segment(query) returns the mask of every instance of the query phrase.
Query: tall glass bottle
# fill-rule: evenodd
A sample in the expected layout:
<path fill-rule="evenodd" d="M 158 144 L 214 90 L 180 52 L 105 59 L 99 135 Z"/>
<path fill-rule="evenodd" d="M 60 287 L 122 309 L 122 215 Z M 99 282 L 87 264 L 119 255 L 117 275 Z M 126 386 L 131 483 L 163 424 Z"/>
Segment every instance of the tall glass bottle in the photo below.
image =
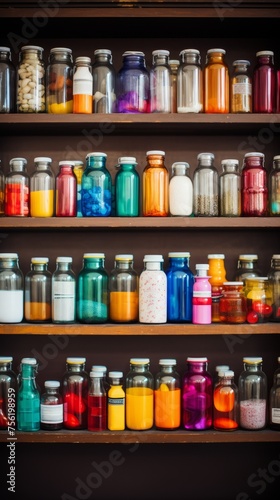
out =
<path fill-rule="evenodd" d="M 177 111 L 177 84 L 178 70 L 180 62 L 180 61 L 176 59 L 171 59 L 173 60 L 169 60 L 169 64 L 171 72 L 170 85 L 170 91 L 171 109 L 170 107 L 171 113 L 176 113 Z"/>
<path fill-rule="evenodd" d="M 280 155 L 276 155 L 278 156 L 274 156 L 273 161 L 272 169 L 269 173 L 268 183 L 269 203 L 269 212 L 271 216 L 280 216 Z"/>
<path fill-rule="evenodd" d="M 63 376 L 62 381 L 63 409 L 63 424 L 66 429 L 74 429 L 78 430 L 83 429 L 87 429 L 88 421 L 88 402 L 89 376 L 85 369 L 86 358 L 82 357 L 67 357 L 66 362 L 66 370 Z"/>
<path fill-rule="evenodd" d="M 109 279 L 107 271 L 104 267 L 105 255 L 104 253 L 83 253 L 83 267 L 79 273 L 77 281 L 77 319 L 82 323 L 104 323 L 108 320 L 109 314 L 108 287 L 108 283 Z"/>
<path fill-rule="evenodd" d="M 271 265 L 270 269 L 268 273 L 268 280 L 271 287 L 272 293 L 272 313 L 271 320 L 280 322 L 280 254 L 273 254 L 271 260 Z"/>
<path fill-rule="evenodd" d="M 73 62 L 72 51 L 70 48 L 58 47 L 50 49 L 48 65 L 46 71 L 46 113 L 61 114 L 73 113 Z"/>
<path fill-rule="evenodd" d="M 190 165 L 186 162 L 176 162 L 172 164 L 172 175 L 169 182 L 169 208 L 171 216 L 191 216 L 193 212 L 193 184 L 191 179 L 189 175 L 189 169 Z"/>
<path fill-rule="evenodd" d="M 55 212 L 55 177 L 51 167 L 52 159 L 47 157 L 37 157 L 34 159 L 35 169 L 30 178 L 30 213 L 31 217 L 52 217 Z"/>
<path fill-rule="evenodd" d="M 0 216 L 3 216 L 5 212 L 5 176 L 3 171 L 1 168 L 1 160 L 0 162 Z"/>
<path fill-rule="evenodd" d="M 213 421 L 214 429 L 224 431 L 232 431 L 237 429 L 239 425 L 238 406 L 238 389 L 234 381 L 234 372 L 230 370 L 226 370 L 214 390 L 213 395 Z"/>
<path fill-rule="evenodd" d="M 138 319 L 139 298 L 138 275 L 133 267 L 133 255 L 129 254 L 119 254 L 115 256 L 115 263 L 114 268 L 110 274 L 109 279 L 110 301 L 109 299 L 110 309 L 110 319 L 114 322 L 122 322 L 127 323 L 136 322 Z"/>
<path fill-rule="evenodd" d="M 242 215 L 247 217 L 266 216 L 268 212 L 268 197 L 267 176 L 267 172 L 264 166 L 264 154 L 257 152 L 245 153 L 244 157 L 243 166 L 241 174 L 241 197 Z"/>
<path fill-rule="evenodd" d="M 126 377 L 125 389 L 126 399 L 126 427 L 131 430 L 147 430 L 152 428 L 154 420 L 154 378 L 150 370 L 150 358 L 130 358 L 130 369 Z"/>
<path fill-rule="evenodd" d="M 244 369 L 240 375 L 238 381 L 240 409 L 240 427 L 244 429 L 253 430 L 263 429 L 266 425 L 267 401 L 267 379 L 266 375 L 262 370 L 262 365 L 263 361 L 262 357 L 243 357 Z"/>
<path fill-rule="evenodd" d="M 77 180 L 77 193 L 76 197 L 77 201 L 76 206 L 77 204 L 77 209 L 76 216 L 78 217 L 82 217 L 81 197 L 82 181 L 82 175 L 84 170 L 84 166 L 83 161 L 79 160 L 73 160 L 74 167 L 73 170 Z"/>
<path fill-rule="evenodd" d="M 167 278 L 163 268 L 163 262 L 164 260 L 162 255 L 145 255 L 143 260 L 144 264 L 144 269 L 141 273 L 139 279 L 139 323 L 166 323 L 167 319 Z"/>
<path fill-rule="evenodd" d="M 33 257 L 31 260 L 31 269 L 25 276 L 25 301 L 24 305 L 25 315 L 25 320 L 29 322 L 46 322 L 51 320 L 52 317 L 51 302 L 52 304 L 51 289 L 52 274 L 48 269 L 49 258 L 45 257 Z"/>
<path fill-rule="evenodd" d="M 192 306 L 192 322 L 195 324 L 211 324 L 212 320 L 212 295 L 211 290 L 212 290 L 210 282 L 209 283 L 210 276 L 208 276 L 209 264 L 196 264 L 195 269 L 196 269 L 196 273 L 194 277 L 193 291 Z"/>
<path fill-rule="evenodd" d="M 24 276 L 19 266 L 19 258 L 17 253 L 0 253 L 0 323 L 18 323 L 23 320 L 24 310 Z"/>
<path fill-rule="evenodd" d="M 178 84 L 177 99 L 177 109 L 178 113 L 198 113 L 203 111 L 203 76 L 201 66 L 201 59 L 199 50 L 195 49 L 184 49 L 179 53 L 180 61 L 180 65 L 178 71 L 178 76 L 177 80 Z"/>
<path fill-rule="evenodd" d="M 105 388 L 103 382 L 103 376 L 100 372 L 96 371 L 92 371 L 90 374 L 90 380 L 88 394 L 88 425 L 87 427 L 89 431 L 103 431 L 107 429 L 107 397 Z"/>
<path fill-rule="evenodd" d="M 42 47 L 31 45 L 22 46 L 21 48 L 19 56 L 19 63 L 17 69 L 17 112 L 22 113 L 40 113 L 45 112 L 46 107 L 45 96 L 45 66 L 43 56 L 44 49 Z"/>
<path fill-rule="evenodd" d="M 76 316 L 76 278 L 72 268 L 72 257 L 56 257 L 56 268 L 52 276 L 52 284 L 51 288 L 52 292 L 52 323 L 71 323 L 75 322 Z"/>
<path fill-rule="evenodd" d="M 170 52 L 167 50 L 154 50 L 152 53 L 152 66 L 150 72 L 150 112 L 155 113 L 170 113 L 171 109 L 170 86 L 171 72 L 169 64 L 169 58 Z"/>
<path fill-rule="evenodd" d="M 269 399 L 269 425 L 271 428 L 280 431 L 280 357 L 278 357 L 278 368 L 274 371 L 273 384 L 270 390 Z"/>
<path fill-rule="evenodd" d="M 5 47 L 1 46 L 0 49 L 0 113 L 14 113 L 16 109 L 16 70 L 11 58 L 11 50 L 9 47 Z"/>
<path fill-rule="evenodd" d="M 188 252 L 168 252 L 169 263 L 166 271 L 167 281 L 167 322 L 192 322 L 192 302 L 194 278 L 193 274 L 189 267 L 190 253 Z"/>
<path fill-rule="evenodd" d="M 123 377 L 123 372 L 119 371 L 110 371 L 108 375 L 109 377 L 109 383 L 110 387 L 108 391 L 108 404 L 107 408 L 108 418 L 108 429 L 112 431 L 121 430 L 125 430 L 125 391 L 123 387 L 122 381 Z"/>
<path fill-rule="evenodd" d="M 92 89 L 93 82 L 91 62 L 91 58 L 84 56 L 80 56 L 75 59 L 73 82 L 73 113 L 91 114 L 93 109 L 93 87 Z"/>
<path fill-rule="evenodd" d="M 14 432 L 16 428 L 16 406 L 17 384 L 17 378 L 15 373 L 12 368 L 13 356 L 0 356 L 0 430 L 7 430 L 9 426 Z"/>
<path fill-rule="evenodd" d="M 116 77 L 117 97 L 117 112 L 122 113 L 145 113 L 149 112 L 149 72 L 146 67 L 145 56 L 144 52 L 134 51 L 127 51 L 122 54 L 123 60 L 123 64 Z"/>
<path fill-rule="evenodd" d="M 241 175 L 239 171 L 239 161 L 235 159 L 225 159 L 221 161 L 222 169 L 222 173 L 219 178 L 219 189 L 220 211 L 220 216 L 233 217 L 237 217 L 241 215 Z"/>
<path fill-rule="evenodd" d="M 111 215 L 112 205 L 112 181 L 110 173 L 106 167 L 107 154 L 99 152 L 88 153 L 86 157 L 86 168 L 83 173 L 82 178 L 81 200 L 82 212 L 83 216 L 88 217 L 96 216 L 103 217 Z"/>
<path fill-rule="evenodd" d="M 214 164 L 214 154 L 210 153 L 201 153 L 197 155 L 198 164 L 194 172 L 193 182 L 194 190 L 194 216 L 219 216 L 219 177 L 218 172 Z"/>
<path fill-rule="evenodd" d="M 176 359 L 159 359 L 159 372 L 155 375 L 154 408 L 155 415 L 154 416 L 155 425 L 157 429 L 166 430 L 172 430 L 180 427 L 181 417 L 181 383 L 180 376 L 176 369 L 177 362 Z"/>
<path fill-rule="evenodd" d="M 276 72 L 274 64 L 274 52 L 266 50 L 256 52 L 256 59 L 257 59 L 253 74 L 253 113 L 273 113 L 276 108 Z"/>
<path fill-rule="evenodd" d="M 224 287 L 224 282 L 226 282 L 225 256 L 224 254 L 223 254 L 208 254 L 209 272 L 210 276 L 209 281 L 211 285 L 212 301 L 212 322 L 220 322 L 220 299 L 222 295 Z"/>
<path fill-rule="evenodd" d="M 208 370 L 208 361 L 207 357 L 187 357 L 187 369 L 183 376 L 182 387 L 182 416 L 184 428 L 188 430 L 204 430 L 210 428 L 212 425 L 212 401 L 213 397 L 212 393 L 213 387 L 212 377 Z"/>
<path fill-rule="evenodd" d="M 231 113 L 248 113 L 252 112 L 252 79 L 248 73 L 248 69 L 250 65 L 250 62 L 246 60 L 235 60 L 232 65 L 233 65 L 233 74 L 231 78 Z"/>
<path fill-rule="evenodd" d="M 44 382 L 45 392 L 41 395 L 40 410 L 40 417 L 41 429 L 53 431 L 62 429 L 63 425 L 63 400 L 62 396 L 59 392 L 60 382 L 55 380 L 48 380 Z"/>
<path fill-rule="evenodd" d="M 140 208 L 140 178 L 136 169 L 137 163 L 135 157 L 119 157 L 117 166 L 118 170 L 115 177 L 115 194 L 116 216 L 123 217 L 135 217 L 139 216 Z"/>
<path fill-rule="evenodd" d="M 20 379 L 17 397 L 17 429 L 24 432 L 33 431 L 38 431 L 40 428 L 40 393 L 36 382 L 36 378 L 38 367 L 37 360 L 34 358 L 22 358 L 20 368 Z"/>
<path fill-rule="evenodd" d="M 116 111 L 116 73 L 112 61 L 112 52 L 108 49 L 96 49 L 94 52 L 94 62 L 92 66 L 93 84 L 93 113 L 112 113 Z"/>
<path fill-rule="evenodd" d="M 27 161 L 25 158 L 14 158 L 9 161 L 10 170 L 5 179 L 5 216 L 29 216 L 30 192 L 30 180 L 26 169 Z"/>
<path fill-rule="evenodd" d="M 261 272 L 258 265 L 258 255 L 256 254 L 239 254 L 237 265 L 237 269 L 235 277 L 236 282 L 237 281 L 243 281 L 243 285 L 245 282 L 246 278 L 250 277 L 254 277 L 261 276 Z"/>
<path fill-rule="evenodd" d="M 169 173 L 164 163 L 165 157 L 165 152 L 161 151 L 153 150 L 146 153 L 147 163 L 144 169 L 143 174 L 143 216 L 156 216 L 165 217 L 169 215 Z"/>
<path fill-rule="evenodd" d="M 224 58 L 226 51 L 223 49 L 216 48 L 207 50 L 206 63 L 204 70 L 204 113 L 229 113 L 229 70 Z"/>
<path fill-rule="evenodd" d="M 74 162 L 64 160 L 59 162 L 59 171 L 55 179 L 55 188 L 56 194 L 55 198 L 56 202 L 56 209 L 55 213 L 57 217 L 75 217 L 77 213 L 77 179 L 73 171 L 74 167 Z"/>

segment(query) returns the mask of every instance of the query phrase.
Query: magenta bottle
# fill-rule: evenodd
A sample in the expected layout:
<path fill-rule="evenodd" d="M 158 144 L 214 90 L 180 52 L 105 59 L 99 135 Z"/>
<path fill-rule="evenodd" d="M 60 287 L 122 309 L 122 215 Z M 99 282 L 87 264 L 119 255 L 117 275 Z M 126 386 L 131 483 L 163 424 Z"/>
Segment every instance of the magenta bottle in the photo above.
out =
<path fill-rule="evenodd" d="M 59 172 L 56 178 L 56 217 L 75 217 L 77 213 L 77 179 L 74 173 L 74 162 L 70 161 L 59 161 Z"/>
<path fill-rule="evenodd" d="M 183 375 L 182 402 L 182 418 L 184 428 L 188 430 L 203 430 L 208 429 L 212 426 L 213 388 L 213 382 L 211 374 L 208 371 L 208 361 L 207 357 L 187 357 L 187 368 L 185 374 Z"/>
<path fill-rule="evenodd" d="M 106 391 L 103 383 L 104 378 L 103 372 L 99 371 L 90 371 L 90 383 L 88 395 L 88 431 L 102 431 L 107 429 L 107 398 Z"/>
<path fill-rule="evenodd" d="M 241 177 L 241 194 L 242 216 L 268 216 L 268 179 L 267 172 L 264 166 L 264 153 L 255 152 L 245 153 Z"/>
<path fill-rule="evenodd" d="M 271 113 L 275 112 L 276 106 L 276 71 L 274 65 L 274 52 L 265 50 L 256 53 L 257 61 L 253 74 L 253 112 L 258 113 Z"/>
<path fill-rule="evenodd" d="M 193 293 L 192 304 L 192 324 L 211 324 L 211 314 L 212 305 L 211 290 L 211 286 L 207 272 L 209 269 L 209 264 L 196 264 L 196 274 L 194 277 Z"/>

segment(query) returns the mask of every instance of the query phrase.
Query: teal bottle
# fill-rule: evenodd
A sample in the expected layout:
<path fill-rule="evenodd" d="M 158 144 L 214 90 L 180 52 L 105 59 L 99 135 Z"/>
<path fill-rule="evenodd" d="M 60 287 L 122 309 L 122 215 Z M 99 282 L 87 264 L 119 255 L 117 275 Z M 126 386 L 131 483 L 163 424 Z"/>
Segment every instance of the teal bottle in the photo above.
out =
<path fill-rule="evenodd" d="M 38 367 L 36 358 L 23 358 L 21 361 L 21 368 L 19 380 L 19 386 L 17 400 L 17 429 L 24 432 L 33 431 L 38 431 L 40 428 L 40 393 L 36 381 L 37 367 Z"/>
<path fill-rule="evenodd" d="M 86 157 L 86 168 L 82 174 L 81 197 L 81 203 L 82 215 L 85 217 L 101 217 L 110 216 L 112 211 L 112 181 L 110 173 L 106 167 L 106 161 L 107 155 L 104 153 L 97 152 L 95 153 L 89 153 Z"/>
<path fill-rule="evenodd" d="M 139 209 L 140 178 L 136 169 L 137 163 L 135 157 L 119 157 L 117 166 L 118 170 L 115 179 L 115 192 L 116 216 L 123 217 L 135 217 L 139 216 Z"/>
<path fill-rule="evenodd" d="M 83 323 L 103 323 L 108 320 L 109 310 L 109 295 L 108 290 L 109 276 L 104 266 L 105 260 L 105 253 L 85 253 L 83 256 L 83 267 L 78 275 L 77 284 L 77 320 Z"/>

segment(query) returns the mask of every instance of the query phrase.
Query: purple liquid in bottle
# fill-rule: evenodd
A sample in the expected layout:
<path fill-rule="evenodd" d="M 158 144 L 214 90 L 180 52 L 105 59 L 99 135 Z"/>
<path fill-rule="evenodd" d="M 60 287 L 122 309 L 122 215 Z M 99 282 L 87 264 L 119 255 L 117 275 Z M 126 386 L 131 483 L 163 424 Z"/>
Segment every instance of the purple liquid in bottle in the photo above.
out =
<path fill-rule="evenodd" d="M 182 402 L 183 422 L 185 429 L 192 430 L 204 430 L 210 428 L 212 425 L 212 377 L 207 371 L 207 366 L 208 362 L 207 358 L 193 358 L 187 357 L 187 370 L 183 378 L 183 398 Z"/>

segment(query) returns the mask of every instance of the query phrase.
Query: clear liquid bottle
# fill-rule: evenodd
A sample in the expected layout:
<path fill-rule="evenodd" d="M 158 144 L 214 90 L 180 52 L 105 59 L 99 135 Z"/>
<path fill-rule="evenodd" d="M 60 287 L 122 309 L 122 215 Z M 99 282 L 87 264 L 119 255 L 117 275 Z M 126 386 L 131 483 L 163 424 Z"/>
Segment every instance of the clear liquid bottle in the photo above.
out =
<path fill-rule="evenodd" d="M 34 159 L 35 169 L 30 178 L 30 217 L 50 217 L 54 216 L 55 210 L 55 177 L 51 167 L 52 159 L 47 157 L 37 157 Z"/>
<path fill-rule="evenodd" d="M 5 200 L 4 204 L 6 216 L 29 216 L 30 194 L 30 180 L 26 169 L 27 161 L 25 158 L 12 158 L 9 163 L 10 170 L 5 179 Z"/>
<path fill-rule="evenodd" d="M 201 59 L 199 50 L 195 49 L 185 49 L 180 52 L 180 65 L 178 71 L 178 75 L 177 112 L 180 113 L 196 113 L 203 112 L 203 75 L 201 65 Z"/>
<path fill-rule="evenodd" d="M 196 264 L 195 268 L 196 270 L 196 275 L 194 275 L 193 295 L 192 302 L 192 324 L 211 324 L 212 320 L 212 300 L 211 285 L 209 281 L 210 277 L 208 274 L 209 264 Z"/>
<path fill-rule="evenodd" d="M 191 216 L 193 213 L 193 184 L 189 174 L 189 170 L 190 166 L 187 162 L 174 162 L 171 167 L 172 173 L 169 183 L 169 208 L 171 216 Z"/>
<path fill-rule="evenodd" d="M 58 47 L 50 49 L 48 65 L 46 71 L 46 107 L 47 113 L 58 114 L 67 114 L 73 112 L 73 62 L 72 51 L 70 48 Z"/>
<path fill-rule="evenodd" d="M 193 180 L 194 192 L 194 216 L 209 216 L 211 217 L 219 215 L 219 177 L 218 172 L 214 164 L 214 154 L 210 153 L 201 153 L 197 155 L 198 164 L 194 172 Z"/>
<path fill-rule="evenodd" d="M 24 432 L 33 431 L 38 431 L 40 428 L 40 393 L 37 385 L 36 378 L 38 367 L 37 360 L 34 358 L 22 358 L 20 368 L 20 379 L 17 397 L 17 429 Z"/>
<path fill-rule="evenodd" d="M 150 72 L 150 112 L 155 113 L 171 113 L 170 81 L 171 77 L 171 72 L 169 64 L 169 58 L 170 52 L 167 50 L 154 50 L 152 53 L 152 66 Z"/>
<path fill-rule="evenodd" d="M 72 257 L 56 257 L 56 268 L 52 276 L 52 284 L 51 288 L 52 292 L 52 323 L 71 323 L 75 322 L 76 316 L 76 278 L 72 268 Z"/>
<path fill-rule="evenodd" d="M 87 427 L 89 431 L 103 431 L 107 429 L 107 397 L 105 388 L 103 384 L 103 376 L 100 372 L 96 371 L 92 371 L 90 374 L 90 381 L 88 395 L 88 425 Z"/>
<path fill-rule="evenodd" d="M 104 266 L 105 260 L 105 253 L 83 253 L 83 266 L 78 275 L 77 282 L 77 319 L 82 323 L 104 323 L 108 321 L 109 313 L 109 304 L 108 295 L 109 279 L 108 274 Z"/>
<path fill-rule="evenodd" d="M 269 208 L 270 216 L 280 216 L 280 155 L 276 155 L 278 156 L 274 156 L 273 161 L 272 169 L 269 173 L 268 181 L 269 203 Z"/>
<path fill-rule="evenodd" d="M 122 381 L 123 377 L 123 372 L 119 371 L 112 371 L 108 373 L 109 379 L 109 383 L 110 387 L 108 393 L 108 402 L 107 406 L 108 420 L 108 429 L 112 431 L 121 430 L 125 430 L 125 391 L 123 387 Z"/>
<path fill-rule="evenodd" d="M 91 57 L 82 56 L 78 56 L 75 60 L 73 80 L 73 113 L 91 114 L 93 110 L 93 81 L 91 61 Z"/>
<path fill-rule="evenodd" d="M 210 277 L 209 281 L 211 285 L 212 295 L 212 322 L 220 322 L 220 300 L 222 296 L 224 288 L 224 282 L 226 282 L 225 254 L 208 254 L 209 271 Z"/>
<path fill-rule="evenodd" d="M 14 432 L 16 428 L 16 406 L 17 384 L 17 377 L 15 373 L 12 368 L 13 356 L 0 356 L 0 430 L 7 430 L 9 426 Z"/>
<path fill-rule="evenodd" d="M 261 272 L 258 265 L 258 255 L 256 254 L 239 254 L 237 265 L 237 269 L 235 277 L 236 282 L 237 281 L 242 281 L 245 286 L 245 280 L 250 277 L 256 277 L 261 276 Z"/>
<path fill-rule="evenodd" d="M 9 47 L 5 47 L 1 46 L 0 49 L 0 113 L 14 113 L 16 109 L 16 70 L 11 58 L 11 50 Z"/>
<path fill-rule="evenodd" d="M 115 257 L 115 261 L 114 268 L 111 272 L 109 278 L 109 284 L 110 298 L 109 302 L 110 312 L 110 319 L 114 322 L 129 323 L 138 321 L 139 311 L 139 280 L 138 275 L 133 266 L 133 254 L 117 254 Z"/>
<path fill-rule="evenodd" d="M 82 212 L 83 216 L 88 217 L 96 216 L 101 217 L 110 216 L 112 209 L 112 181 L 110 172 L 106 167 L 107 154 L 99 152 L 87 154 L 86 159 L 86 167 L 83 173 L 82 178 L 81 200 Z"/>
<path fill-rule="evenodd" d="M 143 216 L 152 216 L 167 217 L 169 214 L 169 172 L 164 163 L 165 157 L 165 152 L 163 151 L 152 150 L 146 153 L 147 163 L 143 172 Z"/>
<path fill-rule="evenodd" d="M 232 65 L 233 65 L 233 74 L 231 78 L 231 113 L 252 113 L 252 81 L 251 77 L 248 72 L 250 64 L 250 62 L 246 60 L 235 60 Z"/>
<path fill-rule="evenodd" d="M 96 49 L 94 52 L 94 62 L 92 66 L 93 82 L 93 113 L 104 113 L 106 114 L 116 112 L 116 74 L 112 60 L 112 52 L 108 49 Z"/>
<path fill-rule="evenodd" d="M 116 216 L 123 217 L 135 217 L 139 216 L 140 208 L 140 177 L 136 169 L 137 166 L 136 157 L 121 157 L 118 159 L 117 172 L 115 178 L 115 194 Z"/>
<path fill-rule="evenodd" d="M 167 278 L 163 268 L 163 264 L 164 260 L 162 255 L 145 255 L 143 260 L 144 264 L 144 269 L 141 273 L 139 279 L 139 323 L 167 323 Z"/>
<path fill-rule="evenodd" d="M 185 429 L 190 430 L 202 430 L 209 429 L 212 425 L 212 417 L 213 383 L 211 374 L 208 371 L 208 361 L 207 357 L 187 357 L 187 368 L 183 376 L 182 385 L 182 422 Z"/>
<path fill-rule="evenodd" d="M 77 179 L 74 173 L 74 162 L 70 161 L 64 160 L 59 162 L 59 171 L 55 179 L 56 201 L 56 208 L 55 213 L 57 217 L 75 217 L 77 213 Z"/>
<path fill-rule="evenodd" d="M 154 408 L 155 413 L 154 418 L 156 428 L 162 430 L 172 430 L 180 427 L 181 419 L 181 379 L 179 374 L 176 370 L 177 363 L 176 359 L 159 359 L 159 372 L 155 375 Z"/>
<path fill-rule="evenodd" d="M 204 69 L 204 113 L 229 113 L 229 73 L 228 66 L 225 60 L 226 51 L 224 49 L 214 48 L 207 51 L 205 68 Z"/>
<path fill-rule="evenodd" d="M 213 425 L 215 430 L 226 431 L 232 431 L 237 429 L 239 425 L 238 404 L 238 389 L 234 381 L 234 373 L 231 369 L 224 372 L 218 384 L 214 389 L 213 396 Z"/>
<path fill-rule="evenodd" d="M 189 266 L 190 256 L 190 252 L 169 252 L 168 255 L 169 262 L 168 267 L 166 270 L 167 282 L 167 322 L 192 322 L 192 303 L 194 278 Z"/>
<path fill-rule="evenodd" d="M 66 429 L 76 430 L 87 429 L 88 421 L 88 401 L 89 379 L 88 373 L 87 373 L 85 368 L 86 358 L 82 357 L 67 357 L 66 362 L 66 370 L 63 376 L 62 381 L 63 411 L 63 424 Z"/>
<path fill-rule="evenodd" d="M 32 257 L 31 262 L 30 271 L 25 276 L 25 301 L 24 306 L 25 316 L 25 320 L 29 322 L 44 322 L 51 321 L 52 317 L 52 310 L 51 306 L 52 302 L 51 289 L 52 275 L 48 268 L 49 259 L 46 257 Z"/>
<path fill-rule="evenodd" d="M 240 410 L 240 426 L 242 429 L 253 430 L 258 430 L 262 429 L 266 426 L 267 416 L 267 378 L 262 369 L 262 365 L 263 361 L 262 357 L 244 357 L 243 359 L 244 369 L 239 377 L 238 385 Z"/>
<path fill-rule="evenodd" d="M 278 368 L 275 370 L 273 378 L 273 385 L 270 390 L 269 399 L 269 425 L 272 429 L 280 431 L 280 357 L 278 357 Z"/>
<path fill-rule="evenodd" d="M 180 62 L 180 61 L 176 59 L 171 59 L 173 60 L 169 60 L 169 64 L 171 73 L 170 84 L 170 97 L 171 105 L 170 109 L 171 113 L 176 113 L 177 111 L 177 84 L 178 70 Z"/>
<path fill-rule="evenodd" d="M 243 167 L 241 173 L 241 199 L 242 215 L 249 217 L 261 216 L 262 217 L 268 215 L 268 191 L 267 172 L 264 166 L 264 153 L 251 152 L 244 155 Z"/>
<path fill-rule="evenodd" d="M 62 429 L 63 425 L 63 400 L 62 396 L 59 391 L 60 386 L 60 382 L 55 380 L 48 380 L 44 382 L 45 392 L 41 395 L 40 412 L 40 417 L 41 429 L 53 431 Z"/>
<path fill-rule="evenodd" d="M 23 320 L 24 310 L 24 276 L 19 266 L 19 257 L 17 253 L 0 253 L 0 323 L 19 323 Z"/>
<path fill-rule="evenodd" d="M 150 95 L 149 88 L 149 72 L 146 67 L 145 54 L 140 51 L 125 51 L 122 56 L 123 58 L 123 62 L 122 66 L 117 74 L 116 80 L 117 94 L 117 112 L 122 113 L 145 113 L 149 112 L 149 99 Z"/>
<path fill-rule="evenodd" d="M 40 113 L 45 112 L 46 108 L 45 90 L 45 66 L 43 58 L 44 49 L 42 47 L 31 45 L 22 46 L 21 48 L 19 56 L 19 63 L 17 69 L 17 112 L 22 113 Z"/>
<path fill-rule="evenodd" d="M 266 50 L 256 52 L 256 64 L 253 73 L 253 113 L 271 113 L 275 112 L 276 106 L 276 72 L 274 64 L 274 52 Z"/>
<path fill-rule="evenodd" d="M 268 273 L 268 280 L 271 287 L 272 293 L 272 313 L 271 320 L 279 322 L 280 320 L 280 254 L 273 254 L 271 260 L 271 265 L 270 269 Z"/>
<path fill-rule="evenodd" d="M 239 161 L 235 159 L 225 159 L 221 161 L 222 169 L 222 173 L 219 178 L 219 189 L 220 211 L 220 216 L 231 217 L 239 217 L 241 214 L 241 175 L 239 171 Z"/>
<path fill-rule="evenodd" d="M 126 377 L 125 389 L 126 405 L 126 427 L 131 430 L 147 430 L 152 428 L 154 420 L 154 378 L 150 370 L 150 358 L 130 358 L 130 369 Z"/>

